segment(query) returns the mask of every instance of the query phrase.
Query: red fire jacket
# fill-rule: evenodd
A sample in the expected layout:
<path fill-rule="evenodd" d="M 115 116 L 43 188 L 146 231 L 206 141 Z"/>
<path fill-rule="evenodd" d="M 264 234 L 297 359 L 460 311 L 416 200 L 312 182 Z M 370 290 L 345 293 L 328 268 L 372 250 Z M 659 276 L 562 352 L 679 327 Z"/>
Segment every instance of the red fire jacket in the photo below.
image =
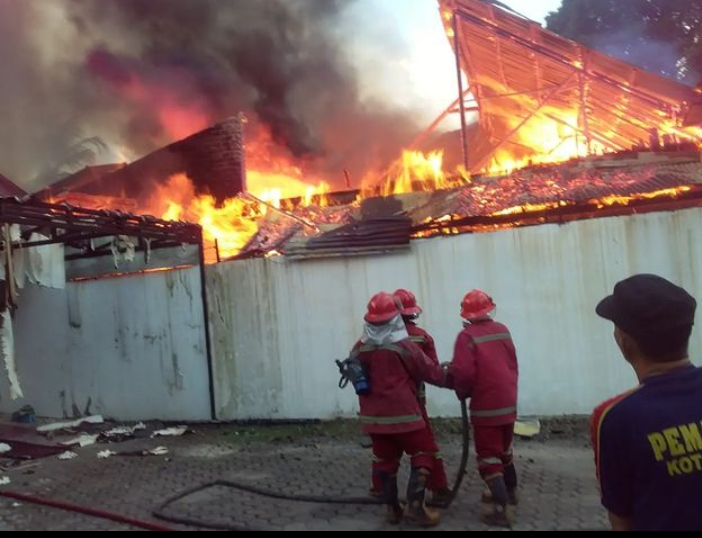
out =
<path fill-rule="evenodd" d="M 435 363 L 415 344 L 408 339 L 398 343 L 378 347 L 371 344 L 356 343 L 350 354 L 358 356 L 370 381 L 371 389 L 369 395 L 359 396 L 360 406 L 360 418 L 364 432 L 370 434 L 388 434 L 405 433 L 420 430 L 427 426 L 417 394 L 419 383 L 424 382 L 444 387 L 446 381 L 444 372 L 440 365 Z"/>
<path fill-rule="evenodd" d="M 434 340 L 430 334 L 425 330 L 412 322 L 407 322 L 406 327 L 411 341 L 417 344 L 422 350 L 436 365 L 440 365 L 437 353 Z"/>
<path fill-rule="evenodd" d="M 436 350 L 434 339 L 427 331 L 410 321 L 406 322 L 406 328 L 412 342 L 418 345 L 422 350 L 436 365 L 440 364 Z M 424 382 L 419 384 L 418 391 L 418 397 L 422 405 L 426 406 L 426 390 Z"/>
<path fill-rule="evenodd" d="M 487 320 L 472 324 L 466 324 L 464 329 L 459 334 L 455 343 L 453 360 L 449 368 L 448 385 L 455 389 L 460 400 L 470 397 L 471 422 L 476 425 L 488 426 L 508 424 L 516 421 L 517 413 L 518 363 L 515 347 L 508 329 L 504 325 L 491 320 Z"/>

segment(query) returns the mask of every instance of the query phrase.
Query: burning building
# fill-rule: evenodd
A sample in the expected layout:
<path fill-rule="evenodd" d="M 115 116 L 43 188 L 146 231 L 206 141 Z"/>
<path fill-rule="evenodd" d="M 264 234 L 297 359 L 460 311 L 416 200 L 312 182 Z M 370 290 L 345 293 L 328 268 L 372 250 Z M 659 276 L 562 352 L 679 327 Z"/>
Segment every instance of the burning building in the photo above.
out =
<path fill-rule="evenodd" d="M 494 230 L 507 226 L 544 223 L 698 205 L 702 130 L 693 121 L 700 97 L 694 89 L 637 68 L 546 31 L 540 25 L 499 7 L 494 2 L 474 0 L 441 0 L 439 5 L 447 36 L 451 41 L 457 58 L 459 96 L 416 141 L 417 147 L 430 145 L 430 135 L 449 115 L 459 116 L 461 132 L 441 148 L 426 155 L 409 151 L 390 169 L 375 192 L 396 197 L 395 211 L 413 219 L 412 237 Z M 362 202 L 345 215 L 337 208 L 328 209 L 323 216 L 298 212 L 311 222 L 349 225 L 363 217 Z M 286 252 L 282 236 L 272 230 L 279 226 L 279 219 L 259 233 L 275 252 Z M 469 125 L 469 113 L 478 113 L 477 125 Z M 300 233 L 307 236 L 315 235 L 309 227 L 301 226 Z M 261 244 L 255 240 L 247 248 L 261 251 Z M 292 243 L 292 252 L 299 254 L 299 241 Z M 313 238 L 306 243 L 311 247 L 321 242 Z M 466 74 L 470 84 L 464 86 L 462 74 Z M 277 235 L 281 241 L 269 243 Z"/>
<path fill-rule="evenodd" d="M 699 96 L 692 88 L 644 71 L 546 31 L 541 26 L 489 2 L 477 0 L 439 1 L 442 22 L 457 57 L 459 98 L 385 172 L 341 193 L 329 194 L 329 185 L 339 185 L 338 177 L 309 177 L 301 164 L 271 152 L 270 133 L 244 128 L 236 117 L 85 183 L 85 172 L 47 189 L 40 196 L 51 200 L 152 214 L 158 217 L 198 222 L 205 229 L 209 261 L 276 254 L 300 257 L 308 250 L 332 253 L 330 242 L 345 252 L 373 252 L 408 243 L 409 239 L 449 233 L 488 231 L 507 226 L 556 222 L 661 208 L 666 203 L 694 205 L 697 197 L 702 129 L 693 123 Z M 460 118 L 461 132 L 442 136 L 439 147 L 432 132 L 451 115 Z M 391 235 L 369 227 L 368 217 L 404 220 L 412 224 L 392 228 Z M 470 124 L 470 113 L 477 113 L 478 122 Z M 469 84 L 464 86 L 462 73 L 466 74 Z"/>
<path fill-rule="evenodd" d="M 44 193 L 53 202 L 96 204 L 109 214 L 121 206 L 162 219 L 198 222 L 209 245 L 208 260 L 202 281 L 194 253 L 164 238 L 165 255 L 152 258 L 151 268 L 173 269 L 123 278 L 88 280 L 97 274 L 139 271 L 150 265 L 120 259 L 120 268 L 109 268 L 116 246 L 94 241 L 69 244 L 67 274 L 77 277 L 62 292 L 31 288 L 16 315 L 19 379 L 31 379 L 26 400 L 45 415 L 76 406 L 124 418 L 279 419 L 353 415 L 357 401 L 351 392 L 337 391 L 334 359 L 342 356 L 356 339 L 367 298 L 380 289 L 414 289 L 426 313 L 422 323 L 435 335 L 442 360 L 448 360 L 460 325 L 457 307 L 464 292 L 473 287 L 488 289 L 498 303 L 499 315 L 512 329 L 523 367 L 519 404 L 524 415 L 586 414 L 597 402 L 635 382 L 617 360 L 610 333 L 592 313 L 595 305 L 617 280 L 636 272 L 658 272 L 694 290 L 702 289 L 702 248 L 696 238 L 702 219 L 701 129 L 689 120 L 697 95 L 693 89 L 643 71 L 559 37 L 494 3 L 481 0 L 439 0 L 439 14 L 456 52 L 460 96 L 383 174 L 334 193 L 318 178 L 305 176 L 294 162 L 263 160 L 259 132 L 244 128 L 245 158 L 235 161 L 226 183 L 208 187 L 208 174 L 193 177 L 187 163 L 160 168 L 155 181 L 141 182 L 139 173 L 153 157 L 113 169 L 89 170 Z M 450 143 L 434 145 L 433 131 L 446 118 L 457 114 L 463 127 Z M 430 393 L 430 412 L 453 416 L 458 410 L 451 393 Z M 59 320 L 46 335 L 35 337 L 36 319 Z M 265 194 L 277 179 L 295 184 L 288 193 Z M 695 335 L 692 350 L 702 352 L 702 336 Z M 134 246 L 137 253 L 149 250 L 145 239 Z M 36 368 L 47 374 L 43 381 L 30 376 Z M 246 181 L 233 181 L 245 165 Z"/>

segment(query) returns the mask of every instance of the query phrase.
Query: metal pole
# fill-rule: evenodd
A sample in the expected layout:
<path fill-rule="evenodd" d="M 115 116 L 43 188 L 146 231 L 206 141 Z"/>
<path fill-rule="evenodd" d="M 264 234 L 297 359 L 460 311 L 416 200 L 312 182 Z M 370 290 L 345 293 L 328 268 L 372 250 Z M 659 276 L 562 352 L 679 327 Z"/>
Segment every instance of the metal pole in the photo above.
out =
<path fill-rule="evenodd" d="M 457 11 L 454 11 L 452 17 L 452 24 L 454 35 L 454 44 L 456 63 L 458 89 L 460 117 L 461 121 L 461 137 L 463 157 L 463 162 L 466 172 L 470 173 L 467 124 L 465 116 L 465 102 L 463 86 L 463 75 L 461 65 L 461 45 L 459 37 L 459 25 Z"/>
<path fill-rule="evenodd" d="M 205 342 L 207 361 L 209 392 L 211 420 L 217 422 L 217 414 L 214 377 L 213 360 L 210 332 L 209 313 L 207 294 L 207 282 L 205 270 L 205 262 L 204 239 L 202 235 L 202 230 L 200 230 L 200 235 L 198 244 L 199 264 L 201 287 L 203 314 L 203 321 L 205 333 Z"/>
<path fill-rule="evenodd" d="M 582 65 L 582 69 L 579 73 L 580 95 L 580 103 L 581 117 L 583 129 L 586 139 L 586 155 L 590 156 L 592 152 L 592 144 L 589 126 L 589 121 L 587 107 L 587 100 L 586 96 L 587 90 L 586 80 L 587 78 L 587 58 L 583 49 L 580 49 L 580 61 Z"/>

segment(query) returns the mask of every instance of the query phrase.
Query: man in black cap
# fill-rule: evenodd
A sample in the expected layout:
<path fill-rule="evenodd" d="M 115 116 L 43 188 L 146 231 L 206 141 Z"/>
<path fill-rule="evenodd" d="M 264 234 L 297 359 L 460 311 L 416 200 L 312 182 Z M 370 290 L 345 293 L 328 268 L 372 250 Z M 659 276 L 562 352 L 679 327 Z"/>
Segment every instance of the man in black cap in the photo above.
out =
<path fill-rule="evenodd" d="M 637 388 L 604 403 L 595 410 L 592 417 L 592 438 L 603 505 L 607 509 L 613 530 L 636 530 L 643 531 L 666 530 L 702 530 L 702 370 L 692 364 L 688 355 L 688 344 L 694 322 L 696 301 L 687 291 L 659 276 L 643 274 L 633 276 L 616 284 L 613 294 L 602 300 L 595 309 L 598 315 L 613 322 L 615 326 L 614 337 L 624 357 L 633 368 L 640 382 Z"/>

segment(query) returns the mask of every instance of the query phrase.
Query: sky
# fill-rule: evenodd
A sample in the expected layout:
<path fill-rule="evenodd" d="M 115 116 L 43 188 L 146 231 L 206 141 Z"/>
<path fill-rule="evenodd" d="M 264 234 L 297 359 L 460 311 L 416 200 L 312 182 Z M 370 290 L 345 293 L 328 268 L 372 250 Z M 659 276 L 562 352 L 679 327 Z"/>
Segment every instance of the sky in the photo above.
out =
<path fill-rule="evenodd" d="M 370 70 L 374 76 L 363 78 L 368 95 L 375 95 L 384 100 L 391 100 L 400 106 L 415 109 L 417 102 L 424 103 L 421 121 L 429 123 L 446 109 L 457 97 L 456 70 L 455 59 L 442 25 L 436 0 L 359 0 L 355 8 L 359 16 L 363 13 L 374 12 L 374 17 L 371 23 L 364 17 L 363 39 L 353 43 L 357 50 L 354 56 L 358 68 L 366 73 Z M 501 0 L 508 6 L 517 12 L 544 25 L 546 16 L 560 7 L 562 0 Z M 379 57 L 387 58 L 388 62 L 378 62 Z M 406 87 L 398 87 L 398 81 L 403 81 Z M 376 39 L 368 39 L 368 33 L 375 35 Z"/>

